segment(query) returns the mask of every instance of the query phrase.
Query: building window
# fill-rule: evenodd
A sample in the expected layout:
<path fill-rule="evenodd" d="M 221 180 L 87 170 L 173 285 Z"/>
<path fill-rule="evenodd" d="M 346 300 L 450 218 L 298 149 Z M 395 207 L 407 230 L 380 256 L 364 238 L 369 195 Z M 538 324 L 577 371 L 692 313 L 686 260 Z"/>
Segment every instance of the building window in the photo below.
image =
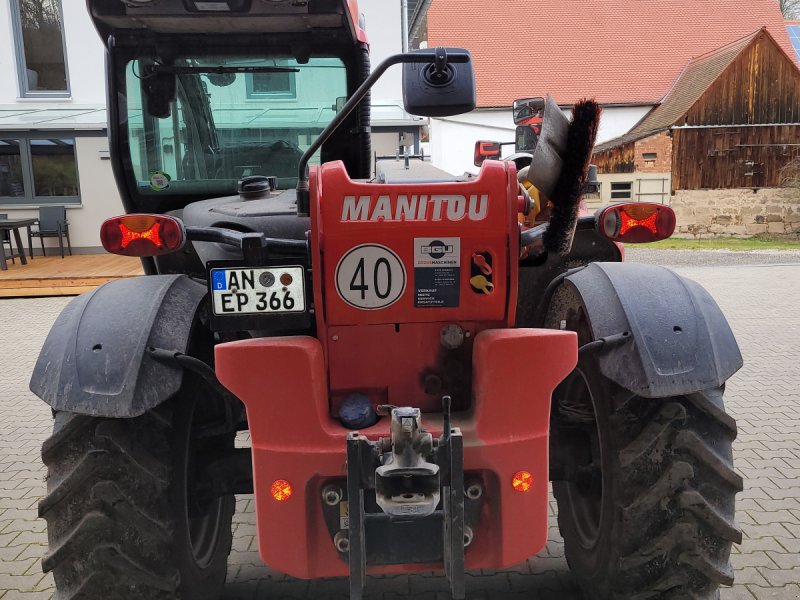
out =
<path fill-rule="evenodd" d="M 654 167 L 657 159 L 658 154 L 653 152 L 651 153 L 643 153 L 643 159 L 646 166 L 650 167 Z"/>
<path fill-rule="evenodd" d="M 632 197 L 632 182 L 611 182 L 611 199 L 616 200 L 630 200 Z"/>
<path fill-rule="evenodd" d="M 287 72 L 280 72 L 270 73 L 268 72 L 248 74 L 246 83 L 247 91 L 247 97 L 253 99 L 265 98 L 288 99 L 292 99 L 296 98 L 296 83 L 295 79 L 296 73 L 291 71 Z M 288 60 L 277 60 L 274 66 L 281 67 L 288 67 Z"/>
<path fill-rule="evenodd" d="M 0 138 L 0 205 L 80 204 L 77 164 L 74 138 L 51 135 L 47 137 L 26 133 Z"/>
<path fill-rule="evenodd" d="M 14 23 L 17 61 L 20 84 L 20 92 L 22 96 L 49 96 L 64 97 L 69 96 L 68 79 L 65 52 L 62 9 L 60 0 L 11 0 L 12 16 Z"/>
<path fill-rule="evenodd" d="M 24 198 L 24 187 L 22 171 L 22 163 L 20 147 L 20 140 L 14 139 L 0 139 L 0 200 L 19 198 Z"/>

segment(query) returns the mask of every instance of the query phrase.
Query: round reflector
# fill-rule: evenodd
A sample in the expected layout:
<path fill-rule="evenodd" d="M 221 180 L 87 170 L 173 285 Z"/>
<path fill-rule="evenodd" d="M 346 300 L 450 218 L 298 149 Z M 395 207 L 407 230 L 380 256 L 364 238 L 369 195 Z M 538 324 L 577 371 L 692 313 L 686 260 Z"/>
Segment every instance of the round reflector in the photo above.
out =
<path fill-rule="evenodd" d="M 272 483 L 270 491 L 272 496 L 276 501 L 281 502 L 288 500 L 293 493 L 293 489 L 290 483 L 285 480 L 277 480 Z"/>
<path fill-rule="evenodd" d="M 513 477 L 512 482 L 512 486 L 515 491 L 522 492 L 526 492 L 531 489 L 533 481 L 531 473 L 527 471 L 518 471 Z"/>

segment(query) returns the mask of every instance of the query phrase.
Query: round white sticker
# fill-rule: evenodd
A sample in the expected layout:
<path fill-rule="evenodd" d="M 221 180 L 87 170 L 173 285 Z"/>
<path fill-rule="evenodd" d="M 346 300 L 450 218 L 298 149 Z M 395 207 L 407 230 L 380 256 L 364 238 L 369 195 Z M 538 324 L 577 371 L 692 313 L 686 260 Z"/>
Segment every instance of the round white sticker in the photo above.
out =
<path fill-rule="evenodd" d="M 384 246 L 375 244 L 365 244 L 350 249 L 339 261 L 336 271 L 336 284 L 339 295 L 347 303 L 359 309 L 376 310 L 385 308 L 396 302 L 402 295 L 406 286 L 406 274 L 404 265 L 396 253 Z"/>

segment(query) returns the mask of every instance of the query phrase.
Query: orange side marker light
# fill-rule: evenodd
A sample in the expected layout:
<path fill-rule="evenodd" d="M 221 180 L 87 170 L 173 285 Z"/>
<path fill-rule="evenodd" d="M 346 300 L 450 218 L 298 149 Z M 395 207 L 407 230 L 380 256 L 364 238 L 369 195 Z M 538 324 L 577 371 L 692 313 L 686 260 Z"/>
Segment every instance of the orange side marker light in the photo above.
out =
<path fill-rule="evenodd" d="M 273 498 L 278 502 L 282 502 L 288 500 L 291 496 L 293 492 L 293 488 L 289 482 L 285 480 L 277 480 L 272 483 L 270 491 Z"/>
<path fill-rule="evenodd" d="M 516 492 L 526 492 L 530 490 L 532 486 L 533 482 L 532 476 L 530 472 L 526 471 L 518 471 L 513 477 L 512 482 L 512 486 Z"/>

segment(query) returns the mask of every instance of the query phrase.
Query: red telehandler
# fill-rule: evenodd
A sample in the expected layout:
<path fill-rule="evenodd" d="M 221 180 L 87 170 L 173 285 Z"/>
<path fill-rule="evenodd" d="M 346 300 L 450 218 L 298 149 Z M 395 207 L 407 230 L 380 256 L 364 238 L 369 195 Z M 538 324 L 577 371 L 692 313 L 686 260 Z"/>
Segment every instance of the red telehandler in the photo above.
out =
<path fill-rule="evenodd" d="M 541 185 L 552 205 L 548 222 L 524 228 L 517 217 L 531 208 L 512 161 L 487 161 L 479 175 L 438 179 L 371 180 L 369 89 L 390 66 L 402 65 L 405 108 L 416 115 L 447 116 L 475 108 L 471 55 L 460 48 L 435 48 L 390 57 L 370 73 L 367 42 L 354 0 L 88 0 L 88 9 L 106 46 L 111 162 L 127 214 L 104 222 L 100 235 L 107 251 L 142 258 L 147 276 L 115 281 L 72 300 L 55 322 L 35 367 L 30 387 L 54 411 L 54 431 L 41 450 L 49 475 L 39 514 L 47 520 L 50 547 L 42 566 L 55 577 L 57 599 L 217 599 L 224 586 L 235 494 L 255 494 L 259 554 L 270 567 L 298 578 L 349 577 L 351 598 L 361 599 L 370 574 L 442 570 L 454 598 L 465 598 L 465 570 L 504 568 L 524 561 L 546 544 L 548 485 L 552 481 L 569 565 L 591 598 L 717 598 L 719 584 L 731 584 L 730 549 L 742 537 L 734 522 L 734 497 L 743 484 L 731 466 L 736 424 L 723 410 L 724 382 L 743 364 L 734 336 L 715 302 L 700 286 L 660 267 L 622 263 L 621 243 L 661 240 L 674 230 L 674 213 L 662 205 L 613 205 L 590 217 L 577 214 L 600 109 L 590 101 L 577 105 L 572 122 L 545 122 L 531 166 L 544 171 Z M 250 446 L 234 443 L 241 431 L 249 431 Z"/>

